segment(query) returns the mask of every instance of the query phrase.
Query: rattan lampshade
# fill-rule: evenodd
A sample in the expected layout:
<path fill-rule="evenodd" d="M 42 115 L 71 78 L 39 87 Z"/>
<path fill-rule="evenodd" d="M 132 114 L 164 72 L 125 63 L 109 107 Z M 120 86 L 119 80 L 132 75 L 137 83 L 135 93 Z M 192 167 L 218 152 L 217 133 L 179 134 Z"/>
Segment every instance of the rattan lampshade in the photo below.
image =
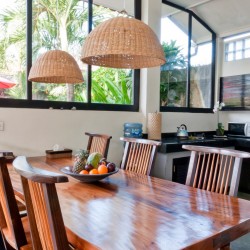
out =
<path fill-rule="evenodd" d="M 163 49 L 156 35 L 150 27 L 141 21 L 133 18 L 121 17 L 115 17 L 104 22 L 97 26 L 88 36 L 83 44 L 81 60 L 85 63 L 92 65 L 115 68 L 127 68 L 136 69 L 158 66 L 165 63 L 165 58 Z"/>
<path fill-rule="evenodd" d="M 78 64 L 72 56 L 68 53 L 64 51 L 60 50 L 51 50 L 41 55 L 35 62 L 32 66 L 28 78 L 29 80 L 34 82 L 51 83 L 83 83 L 83 76 Z"/>

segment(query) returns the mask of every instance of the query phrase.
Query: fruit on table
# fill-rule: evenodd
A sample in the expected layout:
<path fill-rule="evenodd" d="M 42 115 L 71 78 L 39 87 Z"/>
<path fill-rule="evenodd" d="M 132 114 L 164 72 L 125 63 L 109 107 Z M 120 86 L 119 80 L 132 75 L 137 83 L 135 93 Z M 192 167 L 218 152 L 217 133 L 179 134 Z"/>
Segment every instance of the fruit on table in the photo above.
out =
<path fill-rule="evenodd" d="M 98 168 L 94 168 L 91 164 L 87 164 L 85 165 L 85 169 L 80 171 L 79 174 L 84 174 L 82 175 L 88 174 L 92 175 L 95 174 L 93 175 L 101 174 L 105 174 L 110 173 L 115 171 L 116 167 L 115 163 L 111 162 L 108 162 L 107 160 L 107 166 L 103 164 L 99 165 L 98 164 Z"/>
<path fill-rule="evenodd" d="M 108 169 L 107 166 L 102 164 L 103 165 L 99 165 L 98 169 L 98 173 L 100 174 L 104 174 L 108 173 Z"/>
<path fill-rule="evenodd" d="M 100 153 L 96 152 L 92 153 L 88 156 L 86 164 L 90 164 L 96 169 L 97 169 L 99 164 L 98 164 L 101 158 L 103 158 L 103 157 Z"/>
<path fill-rule="evenodd" d="M 90 173 L 86 170 L 82 170 L 79 174 L 88 174 Z"/>
<path fill-rule="evenodd" d="M 81 150 L 75 155 L 75 159 L 72 170 L 75 173 L 80 173 L 83 169 L 84 171 L 85 167 L 87 160 L 89 156 L 89 154 L 88 150 Z"/>
<path fill-rule="evenodd" d="M 107 164 L 108 172 L 112 172 L 115 171 L 116 166 L 115 163 L 111 162 L 110 162 Z"/>
<path fill-rule="evenodd" d="M 94 168 L 95 169 L 93 169 L 88 173 L 91 175 L 95 174 L 99 174 L 98 170 Z"/>
<path fill-rule="evenodd" d="M 94 167 L 90 164 L 86 164 L 85 166 L 85 170 L 89 171 L 87 172 L 91 171 Z"/>
<path fill-rule="evenodd" d="M 99 165 L 107 165 L 108 162 L 107 162 L 106 158 L 101 158 L 100 162 L 99 160 Z"/>

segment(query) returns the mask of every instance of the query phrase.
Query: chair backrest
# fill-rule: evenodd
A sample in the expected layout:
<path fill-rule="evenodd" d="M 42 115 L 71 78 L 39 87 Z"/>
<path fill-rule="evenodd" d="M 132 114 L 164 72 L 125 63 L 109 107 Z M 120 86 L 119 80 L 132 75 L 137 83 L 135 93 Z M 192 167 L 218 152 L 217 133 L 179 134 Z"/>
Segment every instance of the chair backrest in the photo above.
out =
<path fill-rule="evenodd" d="M 18 156 L 13 163 L 14 168 L 21 176 L 25 199 L 27 207 L 27 211 L 30 223 L 30 226 L 35 225 L 38 230 L 39 235 L 39 239 L 32 237 L 32 243 L 40 240 L 43 249 L 50 250 L 70 250 L 67 237 L 60 206 L 55 185 L 57 183 L 67 182 L 69 180 L 66 176 L 52 172 L 34 168 L 28 164 L 24 156 Z M 31 227 L 31 234 L 33 229 L 35 227 Z"/>
<path fill-rule="evenodd" d="M 97 152 L 101 153 L 103 156 L 103 157 L 107 158 L 110 141 L 112 138 L 113 137 L 108 135 L 102 134 L 97 134 L 93 133 L 85 132 L 85 135 L 89 136 L 88 144 L 87 145 L 87 149 L 90 153 Z"/>
<path fill-rule="evenodd" d="M 5 239 L 13 248 L 20 249 L 20 247 L 27 245 L 27 241 L 21 218 L 19 212 L 13 189 L 10 178 L 7 166 L 5 157 L 0 157 L 0 225 L 1 231 Z"/>
<path fill-rule="evenodd" d="M 189 145 L 183 145 L 182 148 L 186 149 L 191 151 L 191 155 L 188 170 L 186 181 L 186 185 L 193 186 L 193 187 L 210 191 L 226 195 L 237 196 L 242 162 L 243 158 L 250 158 L 250 154 L 248 153 L 236 150 L 223 148 L 208 147 Z"/>
<path fill-rule="evenodd" d="M 120 140 L 125 142 L 125 147 L 121 165 L 121 168 L 127 170 L 142 174 L 149 175 L 155 160 L 157 151 L 157 147 L 161 145 L 161 142 L 156 141 L 152 140 L 143 139 L 131 138 L 121 137 Z"/>

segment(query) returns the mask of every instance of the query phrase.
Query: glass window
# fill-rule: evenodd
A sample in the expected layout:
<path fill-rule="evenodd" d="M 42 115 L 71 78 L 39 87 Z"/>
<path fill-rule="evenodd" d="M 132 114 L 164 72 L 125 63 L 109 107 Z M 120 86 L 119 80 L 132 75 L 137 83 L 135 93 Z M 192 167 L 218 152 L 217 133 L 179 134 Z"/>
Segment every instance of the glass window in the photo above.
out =
<path fill-rule="evenodd" d="M 250 48 L 250 39 L 245 39 L 245 49 Z"/>
<path fill-rule="evenodd" d="M 249 39 L 250 33 L 244 33 L 246 34 L 236 35 L 232 36 L 224 39 L 225 47 L 225 61 L 232 61 L 239 60 L 245 58 L 249 58 L 250 56 L 250 37 Z"/>
<path fill-rule="evenodd" d="M 174 107 L 186 107 L 186 91 L 187 73 L 188 41 L 188 37 L 184 31 L 179 28 L 177 23 L 174 18 L 164 17 L 166 18 L 162 18 L 161 27 L 162 27 L 161 36 L 161 40 L 164 51 L 165 52 L 166 62 L 161 68 L 161 79 L 160 88 L 161 106 Z M 185 24 L 185 30 L 189 29 L 188 28 L 188 14 L 183 12 L 181 14 Z M 168 35 L 171 34 L 171 36 Z"/>
<path fill-rule="evenodd" d="M 242 59 L 242 51 L 236 51 L 235 56 L 236 61 L 237 60 Z"/>
<path fill-rule="evenodd" d="M 92 67 L 82 63 L 80 59 L 82 45 L 88 33 L 89 27 L 95 28 L 100 23 L 113 17 L 119 16 L 124 9 L 131 17 L 141 17 L 139 8 L 135 16 L 135 3 L 140 6 L 140 1 L 129 0 L 125 2 L 121 0 L 111 3 L 103 0 L 93 1 L 92 7 L 87 1 L 62 1 L 46 2 L 39 0 L 28 1 L 26 0 L 2 0 L 0 8 L 0 54 L 1 58 L 0 69 L 0 77 L 5 77 L 9 80 L 18 83 L 13 87 L 0 91 L 0 107 L 2 103 L 1 98 L 18 99 L 30 100 L 23 106 L 46 108 L 50 107 L 57 108 L 61 107 L 66 108 L 77 107 L 77 109 L 133 110 L 138 110 L 139 106 L 138 100 L 139 96 L 139 70 L 112 69 L 99 67 Z M 49 50 L 53 50 L 58 49 L 66 51 L 72 55 L 78 63 L 84 77 L 84 83 L 80 84 L 70 84 L 36 83 L 28 84 L 26 73 L 29 64 L 34 61 L 42 54 Z M 27 23 L 26 18 L 26 12 L 28 17 L 27 20 L 33 21 Z M 21 107 L 19 101 L 17 107 Z M 88 13 L 92 13 L 91 18 Z"/>
<path fill-rule="evenodd" d="M 245 52 L 245 58 L 249 58 L 250 56 L 250 49 L 246 49 Z"/>
<path fill-rule="evenodd" d="M 99 103 L 122 104 L 133 104 L 133 71 L 129 69 L 116 69 L 112 68 L 100 67 L 94 66 L 96 67 L 92 67 L 91 90 L 91 103 Z M 105 7 L 95 4 L 93 10 L 93 25 L 94 27 L 98 24 L 103 22 L 113 17 L 121 15 L 118 11 L 115 11 Z M 120 4 L 120 6 L 123 6 L 123 0 L 119 0 L 116 4 Z M 133 1 L 130 0 L 130 5 L 134 6 L 133 5 Z M 127 6 L 129 1 L 126 1 Z"/>
<path fill-rule="evenodd" d="M 236 50 L 242 50 L 243 48 L 243 44 L 242 46 L 243 41 L 237 41 L 236 44 Z"/>
<path fill-rule="evenodd" d="M 176 111 L 211 112 L 213 103 L 214 86 L 215 82 L 214 77 L 214 63 L 215 33 L 201 20 L 191 11 L 187 11 L 175 4 L 163 1 L 162 7 L 161 30 L 161 41 L 165 52 L 166 62 L 161 68 L 160 99 L 161 111 Z M 228 48 L 228 50 L 233 48 Z"/>
<path fill-rule="evenodd" d="M 54 4 L 48 4 L 44 9 L 44 2 L 37 0 L 33 0 L 32 3 L 33 14 L 32 39 L 32 54 L 33 62 L 42 54 L 47 51 L 55 49 L 63 50 L 69 52 L 77 61 L 84 75 L 86 75 L 86 69 L 79 59 L 83 39 L 87 36 L 87 32 L 81 32 L 84 25 L 87 21 L 88 6 L 80 1 L 70 1 L 63 3 L 63 1 L 55 1 Z M 86 102 L 86 83 L 80 84 L 54 84 L 40 83 L 32 82 L 32 99 L 35 100 L 55 101 L 82 102 Z M 70 11 L 66 10 L 70 9 Z"/>
<path fill-rule="evenodd" d="M 194 48 L 194 52 L 190 56 L 190 106 L 194 108 L 210 108 L 212 104 L 211 105 L 212 75 L 212 36 L 211 32 L 206 29 L 200 22 L 193 18 L 192 21 L 192 43 Z"/>
<path fill-rule="evenodd" d="M 227 46 L 228 49 L 226 50 L 229 52 L 234 51 L 234 43 L 229 43 Z"/>
<path fill-rule="evenodd" d="M 227 61 L 233 61 L 234 59 L 234 53 L 228 53 L 227 56 Z"/>
<path fill-rule="evenodd" d="M 0 98 L 7 99 L 26 99 L 27 94 L 26 89 L 26 75 L 25 71 L 26 67 L 26 62 L 25 57 L 26 49 L 25 36 L 26 38 L 25 26 L 26 28 L 25 1 L 27 0 L 20 0 L 16 1 L 12 0 L 2 0 L 0 6 Z"/>

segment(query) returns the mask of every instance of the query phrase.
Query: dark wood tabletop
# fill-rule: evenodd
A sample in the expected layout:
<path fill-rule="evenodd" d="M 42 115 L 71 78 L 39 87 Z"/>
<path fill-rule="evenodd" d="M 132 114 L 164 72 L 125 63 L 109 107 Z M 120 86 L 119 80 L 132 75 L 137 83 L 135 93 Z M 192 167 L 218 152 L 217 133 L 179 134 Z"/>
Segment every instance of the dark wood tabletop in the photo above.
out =
<path fill-rule="evenodd" d="M 105 250 L 152 249 L 216 249 L 249 232 L 250 228 L 250 201 L 201 190 L 180 184 L 157 178 L 137 174 L 130 172 L 119 170 L 119 172 L 95 183 L 83 183 L 69 176 L 69 182 L 56 185 L 65 225 L 68 229 L 68 237 L 82 238 L 88 242 L 87 249 L 95 246 Z M 60 168 L 72 165 L 72 158 L 49 159 L 45 157 L 31 157 L 27 159 L 32 166 L 60 173 Z M 17 193 L 22 193 L 20 181 L 14 170 L 10 167 L 10 173 L 14 188 Z"/>

